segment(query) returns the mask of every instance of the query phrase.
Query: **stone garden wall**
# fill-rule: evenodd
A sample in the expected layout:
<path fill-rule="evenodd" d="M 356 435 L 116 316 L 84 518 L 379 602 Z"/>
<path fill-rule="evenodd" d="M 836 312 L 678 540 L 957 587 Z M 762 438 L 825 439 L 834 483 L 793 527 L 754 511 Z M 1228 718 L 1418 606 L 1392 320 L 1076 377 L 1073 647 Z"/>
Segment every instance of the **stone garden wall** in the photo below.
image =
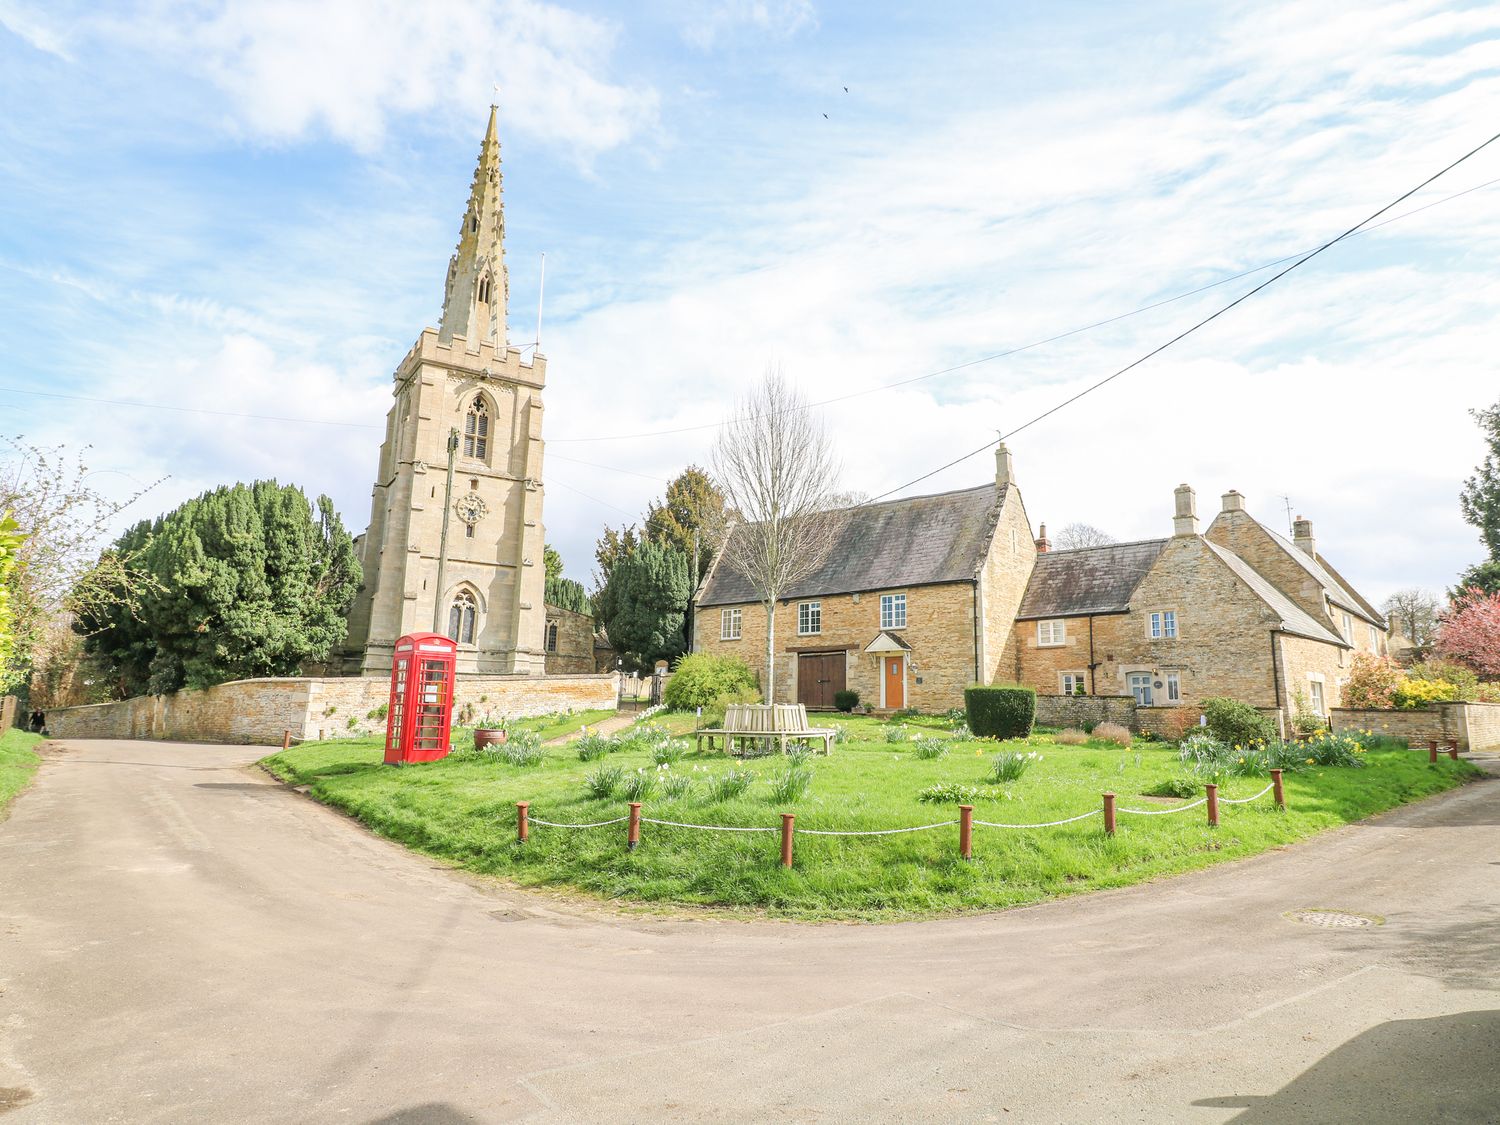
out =
<path fill-rule="evenodd" d="M 205 690 L 133 698 L 122 702 L 49 710 L 46 714 L 48 731 L 57 738 L 161 739 L 269 745 L 279 744 L 286 729 L 297 739 L 316 739 L 384 731 L 385 721 L 380 709 L 389 696 L 389 682 L 385 677 L 297 678 L 238 680 Z M 617 683 L 614 674 L 535 676 L 460 676 L 455 687 L 454 711 L 515 717 L 594 709 L 613 709 L 617 703 Z"/>
<path fill-rule="evenodd" d="M 1329 714 L 1334 731 L 1370 730 L 1378 734 L 1407 739 L 1412 748 L 1425 748 L 1430 740 L 1438 740 L 1441 746 L 1455 740 L 1461 750 L 1500 750 L 1500 704 L 1474 703 L 1440 703 L 1413 710 L 1332 708 Z"/>
<path fill-rule="evenodd" d="M 1104 696 L 1044 695 L 1038 694 L 1036 698 L 1036 722 L 1043 726 L 1080 729 L 1106 722 L 1112 722 L 1136 730 L 1137 707 L 1132 696 Z"/>

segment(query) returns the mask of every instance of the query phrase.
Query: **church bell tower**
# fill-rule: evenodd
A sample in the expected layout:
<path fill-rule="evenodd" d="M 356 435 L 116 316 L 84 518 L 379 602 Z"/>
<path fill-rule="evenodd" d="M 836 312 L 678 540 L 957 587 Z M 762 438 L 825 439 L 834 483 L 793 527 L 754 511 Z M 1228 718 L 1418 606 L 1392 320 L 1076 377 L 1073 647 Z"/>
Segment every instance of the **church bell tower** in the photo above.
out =
<path fill-rule="evenodd" d="M 503 252 L 504 220 L 496 107 L 492 106 L 455 252 L 449 263 L 439 327 L 425 329 L 396 369 L 367 530 L 358 542 L 365 577 L 350 614 L 344 666 L 350 674 L 386 674 L 396 639 L 409 632 L 441 631 L 459 642 L 459 672 L 499 674 L 542 674 L 544 667 L 542 424 L 546 360 L 535 352 L 527 361 L 507 341 L 508 279 Z"/>

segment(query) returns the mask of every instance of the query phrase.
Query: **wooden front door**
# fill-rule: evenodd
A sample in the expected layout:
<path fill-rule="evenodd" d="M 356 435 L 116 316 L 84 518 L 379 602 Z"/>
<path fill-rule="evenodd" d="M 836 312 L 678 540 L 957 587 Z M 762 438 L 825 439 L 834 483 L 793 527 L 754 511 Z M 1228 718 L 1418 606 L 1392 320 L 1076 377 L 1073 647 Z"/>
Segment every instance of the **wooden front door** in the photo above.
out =
<path fill-rule="evenodd" d="M 834 694 L 845 689 L 846 658 L 843 653 L 825 653 L 800 654 L 797 668 L 798 702 L 809 709 L 830 710 L 834 708 Z"/>
<path fill-rule="evenodd" d="M 904 656 L 885 657 L 883 702 L 886 709 L 894 710 L 904 708 Z"/>

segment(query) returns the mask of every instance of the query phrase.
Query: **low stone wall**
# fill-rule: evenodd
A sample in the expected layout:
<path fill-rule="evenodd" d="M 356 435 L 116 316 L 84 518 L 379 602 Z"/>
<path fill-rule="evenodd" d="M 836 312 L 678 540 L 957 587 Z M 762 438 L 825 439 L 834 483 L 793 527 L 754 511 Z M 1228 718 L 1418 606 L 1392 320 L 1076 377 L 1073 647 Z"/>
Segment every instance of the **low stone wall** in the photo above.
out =
<path fill-rule="evenodd" d="M 1137 706 L 1132 696 L 1106 696 L 1042 695 L 1036 696 L 1036 722 L 1042 726 L 1082 729 L 1108 722 L 1120 724 L 1132 730 L 1136 729 Z"/>
<path fill-rule="evenodd" d="M 389 681 L 382 677 L 299 677 L 234 681 L 205 690 L 139 697 L 120 702 L 50 710 L 46 714 L 48 732 L 59 738 L 156 739 L 277 745 L 287 729 L 298 739 L 318 739 L 384 731 L 386 722 L 379 710 L 389 697 Z M 455 686 L 455 715 L 470 707 L 474 713 L 522 717 L 567 711 L 614 709 L 618 698 L 617 678 L 612 673 L 550 676 L 460 676 Z"/>
<path fill-rule="evenodd" d="M 1336 731 L 1370 730 L 1377 734 L 1406 739 L 1413 748 L 1425 748 L 1430 740 L 1437 740 L 1442 746 L 1451 741 L 1458 743 L 1460 750 L 1500 751 L 1500 704 L 1474 703 L 1437 703 L 1413 710 L 1331 708 L 1330 715 L 1331 728 Z"/>

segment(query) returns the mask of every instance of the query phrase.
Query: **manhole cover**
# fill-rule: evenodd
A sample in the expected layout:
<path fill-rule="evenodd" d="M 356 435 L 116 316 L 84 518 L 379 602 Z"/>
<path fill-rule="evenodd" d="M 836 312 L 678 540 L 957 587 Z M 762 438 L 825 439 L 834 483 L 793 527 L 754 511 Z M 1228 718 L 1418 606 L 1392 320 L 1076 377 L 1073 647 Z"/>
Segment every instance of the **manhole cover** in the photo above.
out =
<path fill-rule="evenodd" d="M 1356 928 L 1382 924 L 1383 920 L 1378 917 L 1337 910 L 1300 910 L 1288 912 L 1285 916 L 1290 920 L 1304 924 L 1328 928 Z"/>

